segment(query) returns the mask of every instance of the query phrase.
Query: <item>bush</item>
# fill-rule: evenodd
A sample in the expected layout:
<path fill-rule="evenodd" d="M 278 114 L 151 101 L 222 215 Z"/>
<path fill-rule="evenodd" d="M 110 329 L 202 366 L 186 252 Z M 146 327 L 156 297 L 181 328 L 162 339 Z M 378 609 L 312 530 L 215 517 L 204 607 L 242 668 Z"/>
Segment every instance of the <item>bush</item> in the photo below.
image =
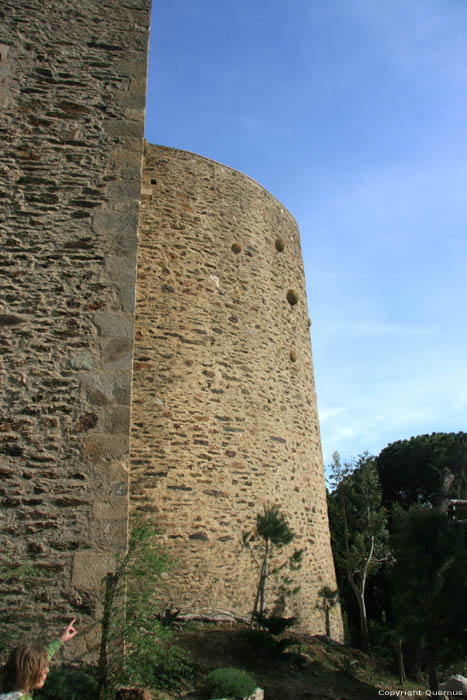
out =
<path fill-rule="evenodd" d="M 145 636 L 138 645 L 133 645 L 128 649 L 117 678 L 119 685 L 135 684 L 157 689 L 170 690 L 177 689 L 181 684 L 183 680 L 191 678 L 193 673 L 189 659 L 184 651 L 171 643 L 171 632 L 161 627 L 154 626 L 152 633 Z"/>
<path fill-rule="evenodd" d="M 107 700 L 113 697 L 118 686 L 136 685 L 167 690 L 177 689 L 185 679 L 191 676 L 192 670 L 188 656 L 173 643 L 173 633 L 161 621 L 157 612 L 160 605 L 161 593 L 164 589 L 164 575 L 171 566 L 167 552 L 161 548 L 156 527 L 151 521 L 138 521 L 131 531 L 127 553 L 119 563 L 114 573 L 110 573 L 105 577 L 104 612 L 102 623 L 102 643 L 98 674 L 99 690 Z M 125 654 L 121 654 L 124 646 Z"/>
<path fill-rule="evenodd" d="M 90 675 L 82 671 L 70 669 L 63 669 L 61 670 L 54 670 L 50 672 L 42 689 L 35 691 L 34 696 L 36 700 L 94 700 L 97 696 L 97 681 Z"/>
<path fill-rule="evenodd" d="M 286 618 L 279 615 L 271 614 L 267 614 L 266 609 L 263 614 L 255 613 L 254 618 L 255 622 L 261 627 L 267 630 L 271 635 L 280 635 L 287 629 L 295 624 L 298 618 L 294 617 Z"/>
<path fill-rule="evenodd" d="M 226 698 L 224 697 L 243 698 L 252 694 L 256 688 L 256 683 L 246 671 L 234 668 L 220 668 L 209 673 L 206 678 L 206 686 L 210 698 Z"/>

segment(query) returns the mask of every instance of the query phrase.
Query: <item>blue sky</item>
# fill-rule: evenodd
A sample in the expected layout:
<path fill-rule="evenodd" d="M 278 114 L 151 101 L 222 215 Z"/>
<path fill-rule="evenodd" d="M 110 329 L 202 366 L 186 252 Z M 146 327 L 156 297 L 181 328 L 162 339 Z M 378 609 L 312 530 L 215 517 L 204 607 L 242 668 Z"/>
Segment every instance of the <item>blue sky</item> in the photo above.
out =
<path fill-rule="evenodd" d="M 295 217 L 300 227 L 312 327 L 311 332 L 324 458 L 327 464 L 334 449 L 347 459 L 366 451 L 377 455 L 388 443 L 423 433 L 466 430 L 467 402 L 467 110 L 467 2 L 461 0 L 270 0 L 153 0 L 149 67 L 146 138 L 151 142 L 189 150 L 229 165 L 251 176 L 279 199 Z"/>

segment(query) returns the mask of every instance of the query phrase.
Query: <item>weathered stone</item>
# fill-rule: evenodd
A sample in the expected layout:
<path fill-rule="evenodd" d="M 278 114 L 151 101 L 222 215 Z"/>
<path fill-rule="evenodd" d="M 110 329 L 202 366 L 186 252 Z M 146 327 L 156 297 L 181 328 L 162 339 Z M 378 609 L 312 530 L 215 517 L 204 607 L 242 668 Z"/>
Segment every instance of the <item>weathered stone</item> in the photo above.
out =
<path fill-rule="evenodd" d="M 8 593 L 12 621 L 32 619 L 32 636 L 43 618 L 52 626 L 63 613 L 64 581 L 71 614 L 78 613 L 86 630 L 69 649 L 83 654 L 97 647 L 100 582 L 127 546 L 128 508 L 158 520 L 163 537 L 182 564 L 173 579 L 173 593 L 181 607 L 195 611 L 209 607 L 249 612 L 256 575 L 239 538 L 266 502 L 282 505 L 305 552 L 295 607 L 304 629 L 319 632 L 324 622 L 313 612 L 318 586 L 335 584 L 331 558 L 299 234 L 295 223 L 279 202 L 242 173 L 192 154 L 159 147 L 147 147 L 144 179 L 141 183 L 147 48 L 150 0 L 114 0 L 108 13 L 98 0 L 47 2 L 35 0 L 4 0 L 0 36 L 0 99 L 2 122 L 0 185 L 4 236 L 1 249 L 2 405 L 2 540 L 21 562 L 32 556 L 61 573 L 48 587 L 46 600 L 35 601 L 23 588 Z M 138 275 L 138 322 L 134 333 L 136 271 Z M 137 252 L 140 199 L 143 203 Z M 336 615 L 334 634 L 342 629 Z"/>
<path fill-rule="evenodd" d="M 99 335 L 104 336 L 109 336 L 116 340 L 121 341 L 131 348 L 131 342 L 134 332 L 134 325 L 133 316 L 129 314 L 111 312 L 95 313 L 93 320 L 99 331 Z M 130 340 L 130 343 L 125 341 Z"/>
<path fill-rule="evenodd" d="M 97 591 L 101 586 L 104 578 L 108 572 L 113 572 L 116 564 L 115 555 L 112 553 L 100 550 L 83 550 L 75 553 L 73 557 L 72 574 L 71 583 L 77 590 L 92 591 Z"/>
<path fill-rule="evenodd" d="M 109 234 L 113 236 L 123 234 L 129 237 L 134 238 L 138 221 L 138 216 L 137 212 L 128 211 L 124 213 L 113 211 L 103 209 L 95 214 L 93 221 L 93 228 L 96 233 L 105 235 Z"/>
<path fill-rule="evenodd" d="M 119 437 L 110 435 L 99 435 L 91 434 L 86 437 L 84 445 L 84 453 L 89 462 L 100 464 L 122 458 L 127 455 L 128 449 L 128 436 Z"/>
<path fill-rule="evenodd" d="M 97 519 L 110 521 L 115 520 L 120 520 L 125 521 L 127 516 L 128 504 L 127 496 L 117 499 L 113 498 L 112 502 L 105 503 L 95 502 L 93 506 L 93 517 Z"/>
<path fill-rule="evenodd" d="M 135 285 L 136 271 L 136 256 L 111 256 L 109 255 L 105 257 L 105 269 L 109 279 L 117 281 L 119 284 L 124 283 Z"/>
<path fill-rule="evenodd" d="M 144 125 L 143 123 L 122 119 L 113 119 L 104 121 L 104 128 L 107 133 L 113 136 L 127 136 L 129 135 L 138 138 L 143 137 L 144 129 Z"/>
<path fill-rule="evenodd" d="M 323 585 L 336 586 L 329 536 L 310 343 L 307 324 L 308 315 L 299 234 L 295 221 L 278 201 L 248 177 L 205 158 L 169 148 L 146 145 L 139 238 L 138 292 L 132 406 L 130 505 L 134 512 L 148 513 L 156 508 L 162 531 L 174 555 L 185 563 L 171 583 L 172 600 L 185 611 L 199 611 L 208 605 L 246 616 L 251 610 L 251 593 L 257 583 L 248 553 L 241 545 L 242 531 L 255 526 L 255 518 L 265 504 L 279 504 L 297 535 L 293 546 L 305 548 L 302 569 L 295 576 L 301 589 L 291 604 L 303 630 L 319 632 L 324 622 L 314 611 L 318 589 Z M 267 605 L 272 605 L 279 591 L 271 584 Z M 334 635 L 341 635 L 340 621 L 336 615 Z M 290 359 L 290 347 L 296 352 L 295 363 Z M 224 581 L 225 567 L 229 568 L 229 582 Z M 286 295 L 293 288 L 293 306 Z"/>
<path fill-rule="evenodd" d="M 82 350 L 76 355 L 71 358 L 71 366 L 75 369 L 90 369 L 94 368 L 96 364 L 94 359 L 88 349 Z"/>

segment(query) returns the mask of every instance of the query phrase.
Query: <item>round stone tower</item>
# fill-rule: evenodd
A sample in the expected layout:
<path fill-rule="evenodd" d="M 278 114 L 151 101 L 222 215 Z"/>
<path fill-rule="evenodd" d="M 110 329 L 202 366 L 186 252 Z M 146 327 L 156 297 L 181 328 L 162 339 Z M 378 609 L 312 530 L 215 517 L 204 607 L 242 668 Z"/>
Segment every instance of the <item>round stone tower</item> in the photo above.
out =
<path fill-rule="evenodd" d="M 298 226 L 282 204 L 250 178 L 230 168 L 194 154 L 160 146 L 146 145 L 139 238 L 132 410 L 130 510 L 154 515 L 164 542 L 177 560 L 167 597 L 184 612 L 209 613 L 228 611 L 241 616 L 251 612 L 259 573 L 248 550 L 242 545 L 242 533 L 254 528 L 256 516 L 267 505 L 278 504 L 296 535 L 291 548 L 304 548 L 302 568 L 294 574 L 300 592 L 286 601 L 290 613 L 298 616 L 302 630 L 324 633 L 324 615 L 316 610 L 317 593 L 322 586 L 336 587 L 329 533 L 304 276 Z M 277 596 L 277 585 L 271 581 L 267 603 L 270 610 Z M 333 636 L 341 636 L 340 616 L 335 614 Z"/>

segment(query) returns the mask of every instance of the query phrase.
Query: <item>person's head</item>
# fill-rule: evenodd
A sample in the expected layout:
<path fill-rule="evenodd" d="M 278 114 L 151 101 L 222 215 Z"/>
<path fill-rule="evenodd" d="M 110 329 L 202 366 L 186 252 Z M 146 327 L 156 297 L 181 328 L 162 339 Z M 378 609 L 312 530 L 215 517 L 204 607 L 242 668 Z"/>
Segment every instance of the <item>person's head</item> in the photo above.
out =
<path fill-rule="evenodd" d="M 48 657 L 47 650 L 42 645 L 36 644 L 25 644 L 14 648 L 10 653 L 6 665 L 6 680 L 8 684 L 7 690 L 21 690 L 29 693 L 33 690 L 43 686 L 49 670 L 48 665 Z"/>

